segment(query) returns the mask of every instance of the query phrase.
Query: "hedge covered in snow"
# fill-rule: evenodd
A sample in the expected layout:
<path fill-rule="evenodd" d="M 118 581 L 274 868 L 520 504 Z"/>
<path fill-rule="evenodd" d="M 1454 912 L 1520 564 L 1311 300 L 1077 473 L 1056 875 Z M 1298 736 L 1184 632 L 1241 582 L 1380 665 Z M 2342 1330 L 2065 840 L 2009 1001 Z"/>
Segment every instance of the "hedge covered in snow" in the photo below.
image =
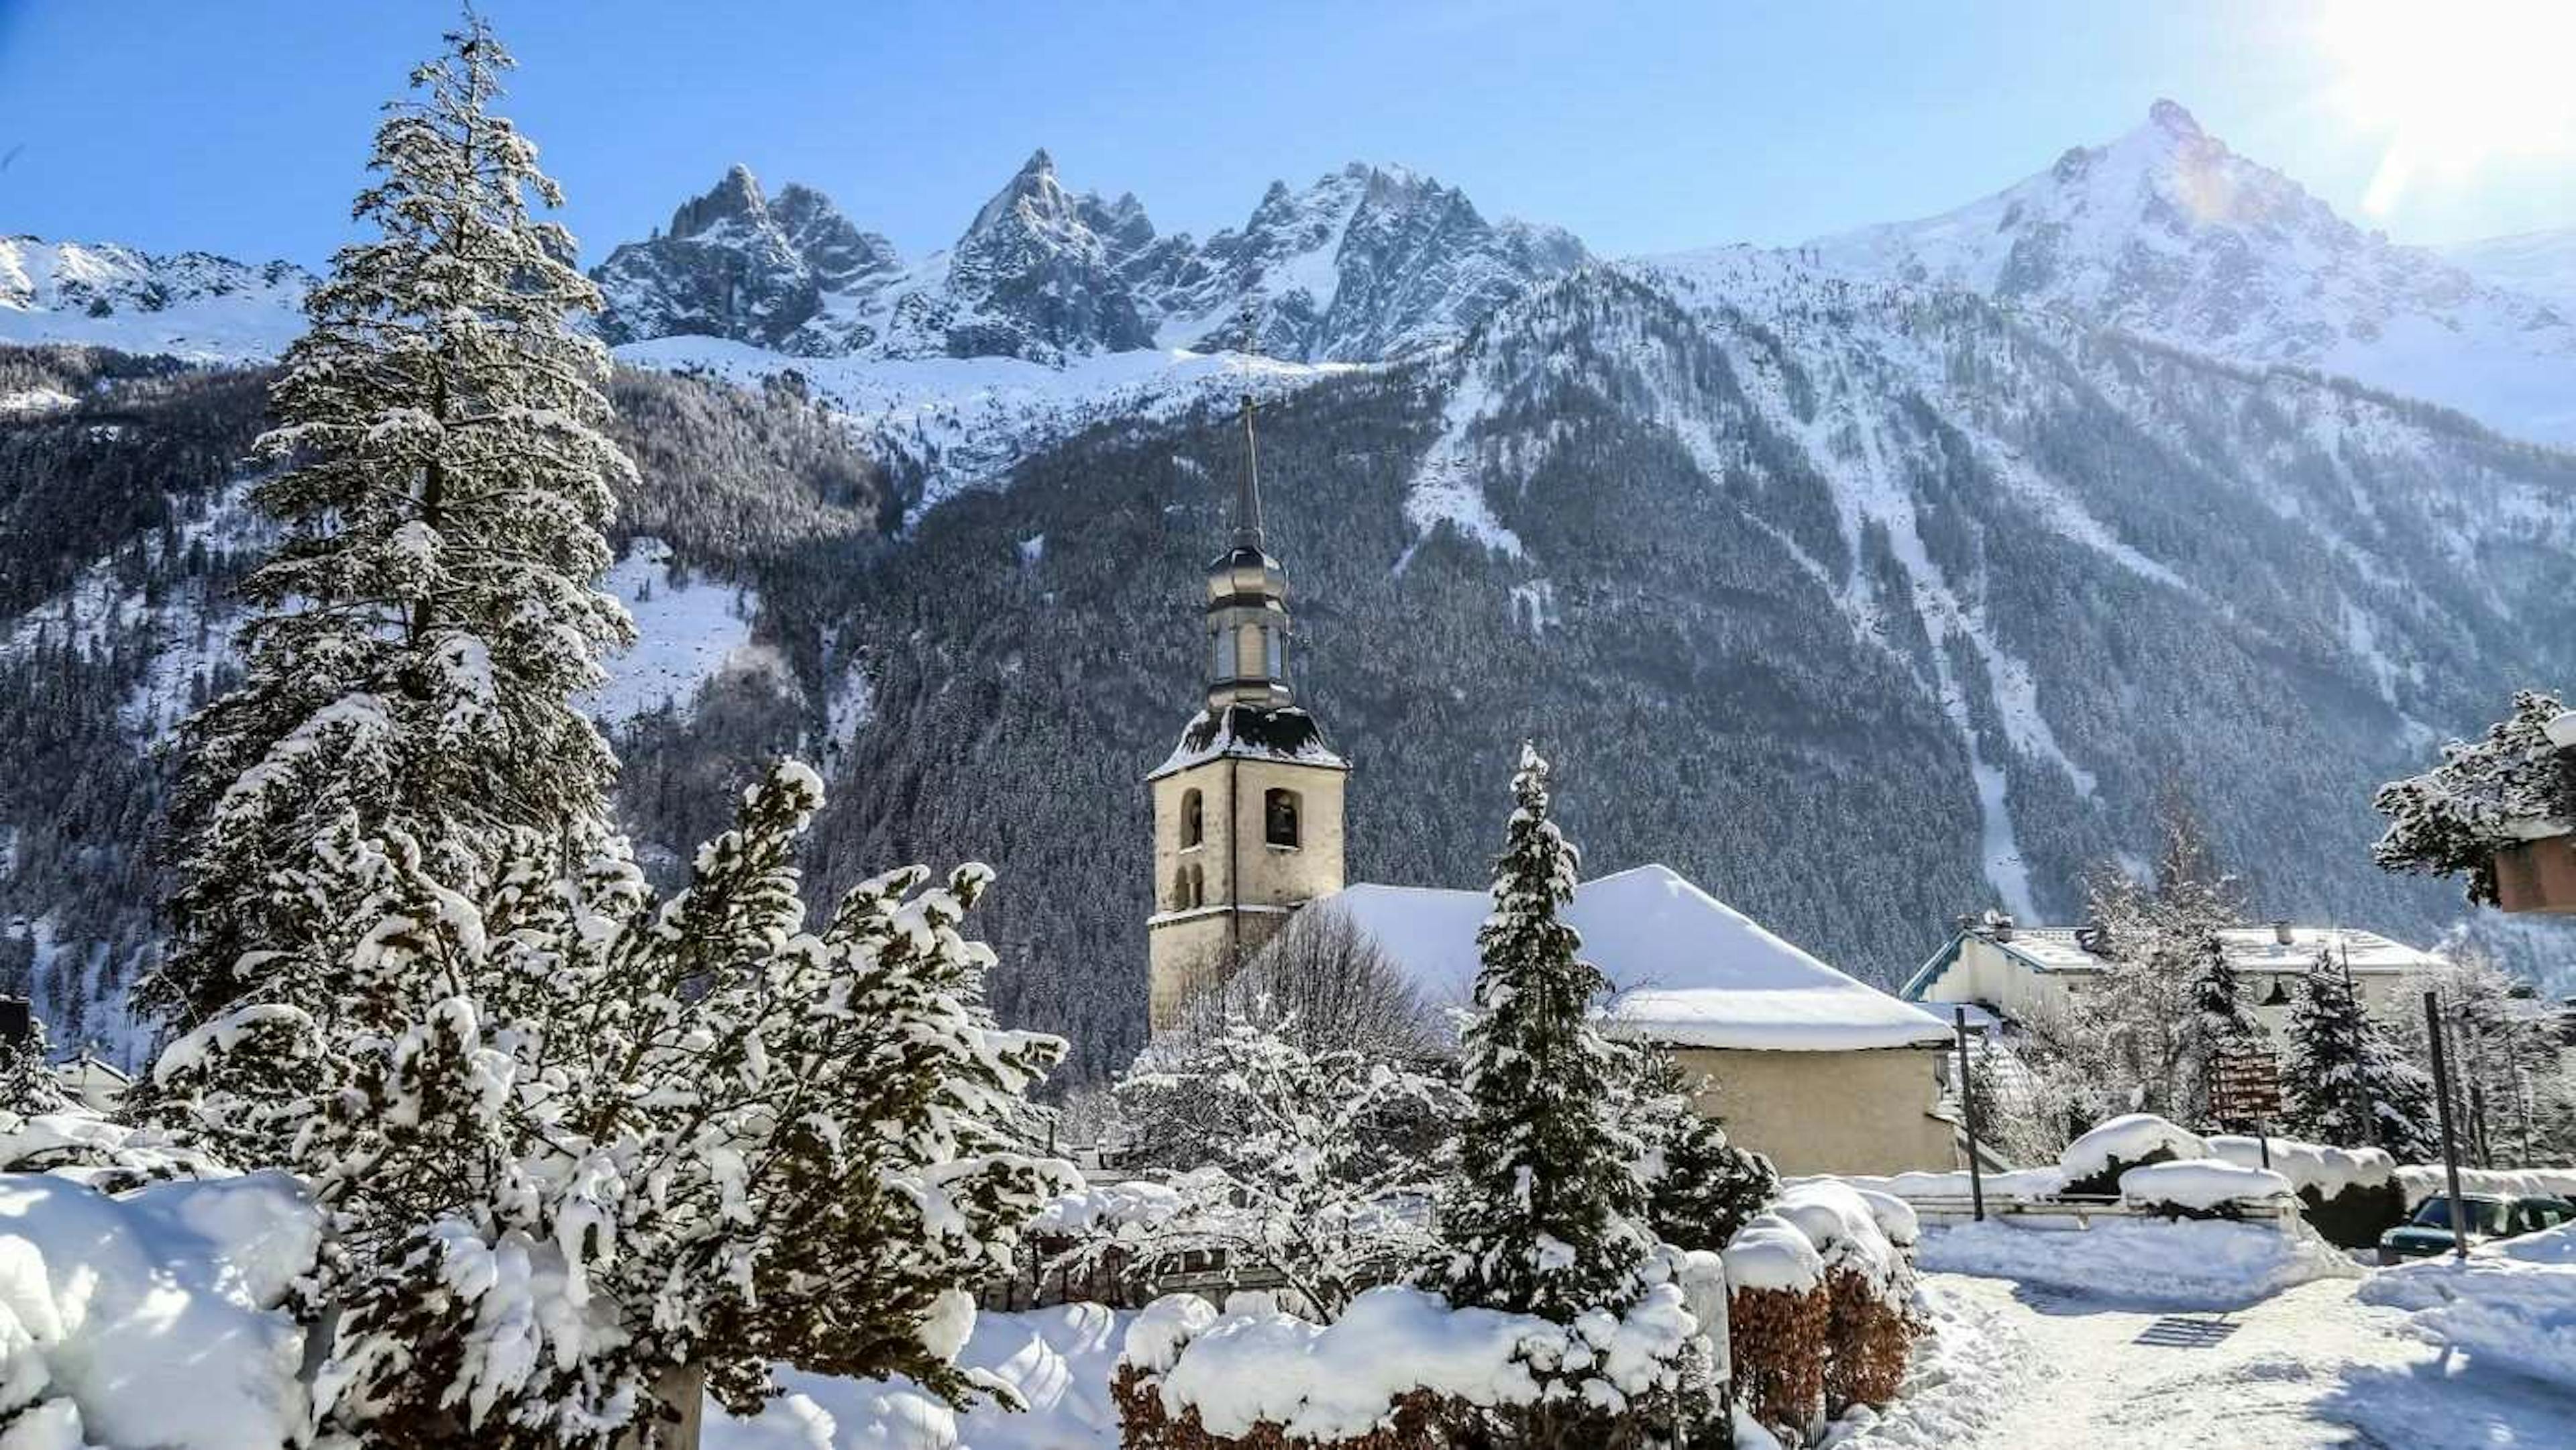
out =
<path fill-rule="evenodd" d="M 1596 1311 L 1567 1326 L 1534 1316 L 1452 1306 L 1435 1294 L 1399 1284 L 1365 1291 L 1332 1323 L 1320 1325 L 1268 1308 L 1222 1314 L 1196 1296 L 1171 1295 L 1148 1307 L 1129 1328 L 1114 1387 L 1129 1450 L 1206 1450 L 1210 1447 L 1357 1444 L 1380 1450 L 1485 1437 L 1530 1417 L 1594 1415 L 1668 1436 L 1677 1420 L 1707 1414 L 1689 1400 L 1716 1372 L 1701 1318 L 1691 1311 L 1722 1273 L 1713 1255 L 1675 1253 L 1659 1259 L 1655 1282 L 1623 1316 Z"/>
<path fill-rule="evenodd" d="M 1826 1418 L 1859 1403 L 1883 1407 L 1895 1398 L 1920 1323 L 1913 1310 L 1913 1271 L 1906 1251 L 1919 1233 L 1915 1214 L 1900 1199 L 1827 1178 L 1791 1184 L 1768 1211 L 1739 1231 L 1724 1253 L 1730 1293 L 1729 1326 L 1736 1396 L 1745 1413 L 1775 1433 L 1794 1438 L 1811 1436 Z"/>

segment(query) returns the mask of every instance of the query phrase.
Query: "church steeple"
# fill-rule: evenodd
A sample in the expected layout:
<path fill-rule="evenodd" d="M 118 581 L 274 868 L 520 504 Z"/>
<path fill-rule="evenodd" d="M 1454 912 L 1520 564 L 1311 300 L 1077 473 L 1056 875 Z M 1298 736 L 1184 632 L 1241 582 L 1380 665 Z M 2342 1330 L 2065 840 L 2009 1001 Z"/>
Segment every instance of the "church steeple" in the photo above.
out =
<path fill-rule="evenodd" d="M 1289 628 L 1284 571 L 1264 545 L 1253 399 L 1242 399 L 1243 457 L 1235 491 L 1233 543 L 1208 569 L 1204 611 L 1205 703 L 1185 726 L 1173 751 L 1147 778 L 1154 805 L 1154 910 L 1148 921 L 1150 1023 L 1157 1032 L 1177 1023 L 1189 998 L 1225 980 L 1251 959 L 1292 912 L 1344 885 L 1344 784 L 1350 765 L 1331 749 L 1314 717 L 1294 703 L 1285 666 Z"/>
<path fill-rule="evenodd" d="M 1241 401 L 1245 453 L 1237 490 L 1233 547 L 1209 566 L 1205 614 L 1208 664 L 1207 704 L 1214 710 L 1235 703 L 1281 707 L 1293 701 L 1286 668 L 1290 624 L 1284 570 L 1264 548 L 1254 401 L 1248 392 Z"/>

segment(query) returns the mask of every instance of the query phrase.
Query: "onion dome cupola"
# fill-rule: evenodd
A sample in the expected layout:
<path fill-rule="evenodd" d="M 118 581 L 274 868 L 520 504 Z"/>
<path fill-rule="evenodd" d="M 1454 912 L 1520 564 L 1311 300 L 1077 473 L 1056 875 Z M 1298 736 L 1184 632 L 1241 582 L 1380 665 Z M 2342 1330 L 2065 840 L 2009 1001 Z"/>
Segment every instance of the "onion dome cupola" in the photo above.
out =
<path fill-rule="evenodd" d="M 1252 398 L 1247 394 L 1242 401 L 1246 459 L 1237 490 L 1235 532 L 1232 546 L 1209 566 L 1207 582 L 1208 706 L 1220 710 L 1231 704 L 1285 706 L 1294 698 L 1285 672 L 1290 623 L 1286 602 L 1287 584 L 1282 566 L 1264 547 Z"/>

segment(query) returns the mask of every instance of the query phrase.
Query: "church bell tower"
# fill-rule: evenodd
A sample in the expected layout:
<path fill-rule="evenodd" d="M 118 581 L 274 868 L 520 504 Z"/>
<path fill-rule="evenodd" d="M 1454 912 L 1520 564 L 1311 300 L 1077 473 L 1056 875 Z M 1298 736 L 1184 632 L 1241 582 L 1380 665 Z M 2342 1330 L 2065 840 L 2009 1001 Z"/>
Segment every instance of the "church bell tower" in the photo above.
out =
<path fill-rule="evenodd" d="M 1344 885 L 1344 784 L 1350 766 L 1329 747 L 1315 718 L 1295 704 L 1288 671 L 1291 632 L 1284 570 L 1264 548 L 1253 401 L 1247 394 L 1241 404 L 1245 455 L 1238 485 L 1232 546 L 1207 568 L 1202 651 L 1207 677 L 1203 707 L 1190 720 L 1172 754 L 1147 778 L 1154 809 L 1154 911 L 1148 922 L 1151 1027 L 1159 1033 L 1177 1022 L 1188 998 L 1231 977 L 1297 908 Z"/>

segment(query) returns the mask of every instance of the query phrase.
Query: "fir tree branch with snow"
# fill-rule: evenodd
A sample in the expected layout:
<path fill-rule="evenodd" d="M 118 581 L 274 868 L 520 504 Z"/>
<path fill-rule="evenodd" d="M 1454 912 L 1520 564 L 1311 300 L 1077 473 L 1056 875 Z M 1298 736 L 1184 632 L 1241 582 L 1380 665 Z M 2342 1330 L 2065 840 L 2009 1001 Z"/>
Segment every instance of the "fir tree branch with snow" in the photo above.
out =
<path fill-rule="evenodd" d="M 2576 830 L 2576 720 L 2555 694 L 2525 689 L 2515 694 L 2511 716 L 2492 725 L 2482 739 L 2444 744 L 2441 763 L 2423 774 L 2383 785 L 2374 796 L 2373 808 L 2391 822 L 2372 853 L 2379 866 L 2393 872 L 2466 877 L 2466 897 L 2471 904 L 2496 905 L 2499 898 L 2494 859 L 2497 852 L 2530 840 Z"/>

